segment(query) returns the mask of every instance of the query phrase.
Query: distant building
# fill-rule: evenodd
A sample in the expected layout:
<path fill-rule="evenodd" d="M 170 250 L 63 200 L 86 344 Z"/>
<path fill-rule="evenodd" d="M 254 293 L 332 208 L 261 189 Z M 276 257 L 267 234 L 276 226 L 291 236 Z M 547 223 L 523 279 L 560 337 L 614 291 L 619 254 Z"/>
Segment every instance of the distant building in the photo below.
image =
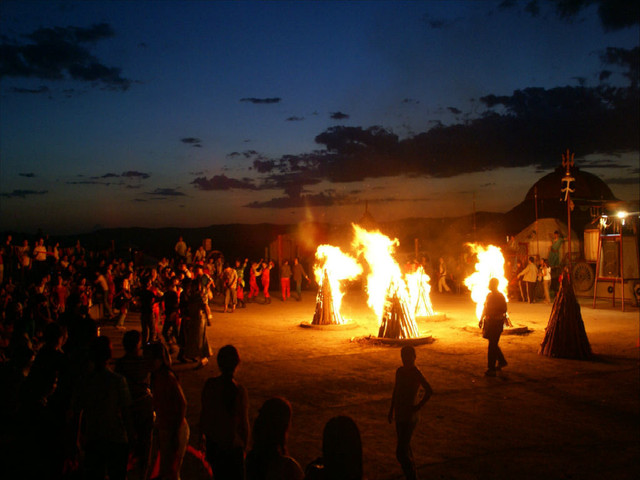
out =
<path fill-rule="evenodd" d="M 506 213 L 508 224 L 516 231 L 520 231 L 536 219 L 536 202 L 537 204 L 537 218 L 556 218 L 567 222 L 567 205 L 564 199 L 562 179 L 565 175 L 565 169 L 561 166 L 550 173 L 542 177 L 530 188 L 522 202 Z M 571 174 L 575 180 L 571 186 L 575 191 L 570 194 L 575 207 L 571 213 L 572 230 L 581 231 L 594 219 L 599 216 L 604 208 L 609 207 L 613 204 L 620 203 L 606 183 L 596 175 L 581 170 L 577 167 L 572 167 Z"/>

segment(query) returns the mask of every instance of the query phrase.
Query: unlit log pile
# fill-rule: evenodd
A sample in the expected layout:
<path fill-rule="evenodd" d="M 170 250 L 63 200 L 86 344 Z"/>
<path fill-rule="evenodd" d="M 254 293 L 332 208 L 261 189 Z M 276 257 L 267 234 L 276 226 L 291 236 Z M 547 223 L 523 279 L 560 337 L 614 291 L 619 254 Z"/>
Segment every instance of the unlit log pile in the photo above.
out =
<path fill-rule="evenodd" d="M 345 323 L 339 312 L 335 308 L 330 283 L 328 279 L 327 270 L 324 271 L 323 279 L 318 292 L 316 300 L 316 306 L 312 323 L 312 325 L 340 325 Z"/>
<path fill-rule="evenodd" d="M 545 336 L 540 349 L 539 354 L 552 357 L 585 360 L 591 358 L 592 353 L 585 329 L 579 305 L 575 295 L 569 273 L 565 270 L 563 274 L 560 288 L 553 305 L 549 321 L 545 332 Z"/>
<path fill-rule="evenodd" d="M 400 299 L 396 293 L 392 293 L 388 291 L 379 330 L 378 337 L 383 338 L 402 339 L 415 338 L 419 337 L 419 333 L 415 318 L 411 312 L 408 304 Z"/>

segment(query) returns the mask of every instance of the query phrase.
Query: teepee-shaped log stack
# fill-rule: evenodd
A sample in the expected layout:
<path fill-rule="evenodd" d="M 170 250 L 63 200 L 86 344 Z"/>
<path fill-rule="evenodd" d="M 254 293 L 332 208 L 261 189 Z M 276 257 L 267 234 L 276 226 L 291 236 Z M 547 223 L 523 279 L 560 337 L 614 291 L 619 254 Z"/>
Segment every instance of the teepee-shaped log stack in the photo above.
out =
<path fill-rule="evenodd" d="M 415 338 L 419 336 L 419 333 L 415 318 L 407 303 L 400 298 L 394 290 L 393 294 L 391 286 L 388 290 L 378 335 L 381 338 L 402 339 Z"/>
<path fill-rule="evenodd" d="M 340 325 L 345 323 L 339 312 L 335 308 L 330 283 L 328 279 L 327 271 L 325 270 L 323 275 L 323 279 L 318 292 L 316 300 L 316 306 L 314 315 L 311 325 Z"/>
<path fill-rule="evenodd" d="M 592 352 L 586 332 L 580 310 L 580 306 L 576 298 L 568 271 L 564 270 L 560 289 L 555 299 L 539 354 L 552 357 L 585 360 L 591 358 Z"/>

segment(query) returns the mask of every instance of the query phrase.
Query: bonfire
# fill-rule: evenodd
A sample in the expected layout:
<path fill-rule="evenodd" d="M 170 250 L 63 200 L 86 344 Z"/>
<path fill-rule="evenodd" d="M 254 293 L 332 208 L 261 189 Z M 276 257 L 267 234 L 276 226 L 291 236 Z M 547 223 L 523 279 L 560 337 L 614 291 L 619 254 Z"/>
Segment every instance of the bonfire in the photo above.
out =
<path fill-rule="evenodd" d="M 399 243 L 397 239 L 393 240 L 379 232 L 371 232 L 353 224 L 355 236 L 353 246 L 359 255 L 363 256 L 370 268 L 367 280 L 368 305 L 373 309 L 379 319 L 379 329 L 378 336 L 382 338 L 405 339 L 419 337 L 419 332 L 415 317 L 415 312 L 417 301 L 412 302 L 409 294 L 409 290 L 400 268 L 393 255 Z"/>
<path fill-rule="evenodd" d="M 347 323 L 340 313 L 343 295 L 342 285 L 345 281 L 354 279 L 362 273 L 362 267 L 351 257 L 341 251 L 338 247 L 327 245 L 320 245 L 316 251 L 316 263 L 314 267 L 314 272 L 319 289 L 316 299 L 316 307 L 313 319 L 312 325 L 341 325 Z"/>
<path fill-rule="evenodd" d="M 478 261 L 475 265 L 475 272 L 468 276 L 464 281 L 465 286 L 470 290 L 472 299 L 476 305 L 476 316 L 479 321 L 481 318 L 485 301 L 489 291 L 488 287 L 490 278 L 497 278 L 499 282 L 498 289 L 505 297 L 508 301 L 507 291 L 508 281 L 504 275 L 504 258 L 501 249 L 493 245 L 486 247 L 477 244 L 469 243 L 468 245 L 477 256 Z"/>

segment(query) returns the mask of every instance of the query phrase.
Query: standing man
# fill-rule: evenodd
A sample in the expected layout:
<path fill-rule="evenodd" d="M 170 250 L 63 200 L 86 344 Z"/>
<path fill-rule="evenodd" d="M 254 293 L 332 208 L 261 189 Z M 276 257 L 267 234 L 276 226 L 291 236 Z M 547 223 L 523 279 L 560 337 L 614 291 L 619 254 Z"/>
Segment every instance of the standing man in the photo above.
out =
<path fill-rule="evenodd" d="M 551 241 L 552 242 L 549 253 L 548 259 L 548 263 L 551 270 L 552 284 L 551 286 L 554 291 L 558 291 L 558 280 L 561 270 L 561 253 L 560 255 L 564 240 L 557 229 L 553 234 Z"/>
<path fill-rule="evenodd" d="M 530 303 L 534 303 L 535 286 L 536 284 L 538 274 L 538 270 L 535 264 L 535 260 L 533 256 L 529 257 L 527 266 L 518 274 L 518 277 L 522 277 L 525 283 L 526 302 Z"/>
<path fill-rule="evenodd" d="M 282 295 L 282 301 L 286 301 L 290 296 L 290 278 L 292 274 L 292 271 L 288 260 L 285 260 L 281 266 L 280 271 L 280 279 Z"/>
<path fill-rule="evenodd" d="M 178 260 L 186 261 L 187 246 L 185 242 L 184 241 L 182 236 L 180 236 L 174 248 L 177 257 L 177 261 Z"/>
<path fill-rule="evenodd" d="M 301 301 L 302 280 L 303 276 L 308 282 L 310 280 L 301 264 L 299 262 L 299 258 L 295 256 L 294 260 L 293 271 L 292 270 L 293 279 L 296 285 L 297 301 Z"/>
<path fill-rule="evenodd" d="M 416 355 L 414 347 L 407 345 L 402 348 L 401 357 L 403 365 L 397 369 L 391 405 L 388 415 L 389 424 L 393 421 L 395 413 L 395 419 L 397 438 L 397 444 L 396 455 L 407 480 L 414 480 L 418 477 L 410 444 L 412 436 L 419 419 L 418 412 L 431 397 L 433 390 L 419 369 L 415 365 Z M 416 403 L 418 391 L 421 386 L 423 390 L 423 394 L 420 400 Z"/>
<path fill-rule="evenodd" d="M 225 304 L 224 313 L 226 313 L 230 310 L 232 314 L 235 310 L 237 301 L 237 286 L 238 278 L 237 271 L 226 262 L 223 272 L 223 278 L 225 298 Z"/>

